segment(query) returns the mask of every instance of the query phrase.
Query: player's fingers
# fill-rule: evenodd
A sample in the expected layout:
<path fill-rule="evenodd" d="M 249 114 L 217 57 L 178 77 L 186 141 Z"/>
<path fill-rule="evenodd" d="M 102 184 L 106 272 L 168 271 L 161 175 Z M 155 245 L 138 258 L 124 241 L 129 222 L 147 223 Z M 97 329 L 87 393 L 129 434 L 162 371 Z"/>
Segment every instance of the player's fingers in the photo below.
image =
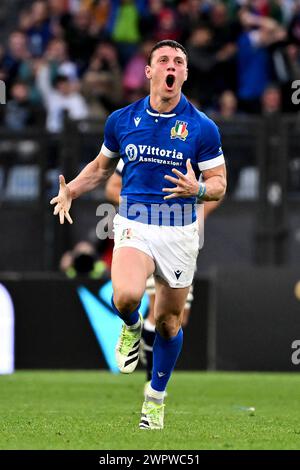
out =
<path fill-rule="evenodd" d="M 164 175 L 166 176 L 164 178 L 173 183 L 176 185 L 180 184 L 181 183 L 179 179 L 173 177 L 168 175 Z"/>
<path fill-rule="evenodd" d="M 170 193 L 174 192 L 172 193 L 179 192 L 181 189 L 177 187 L 173 188 L 175 187 L 171 188 L 163 188 L 162 191 L 165 192 L 172 192 Z"/>
<path fill-rule="evenodd" d="M 186 178 L 185 175 L 178 170 L 174 168 L 173 170 L 172 168 L 172 172 L 178 176 L 180 178 L 186 179 L 184 178 Z"/>
<path fill-rule="evenodd" d="M 50 200 L 50 204 L 52 205 L 57 203 L 59 201 L 59 197 L 57 196 L 55 197 Z"/>
<path fill-rule="evenodd" d="M 62 211 L 62 208 L 60 204 L 57 204 L 54 209 L 53 214 L 56 215 L 60 212 L 61 209 Z"/>
<path fill-rule="evenodd" d="M 63 175 L 59 175 L 59 182 L 61 186 L 65 186 L 66 185 L 64 176 Z"/>
<path fill-rule="evenodd" d="M 192 167 L 190 158 L 188 159 L 187 160 L 186 165 L 188 172 L 194 172 L 193 167 Z"/>
<path fill-rule="evenodd" d="M 62 208 L 59 212 L 59 214 L 60 224 L 64 224 L 64 215 L 65 213 L 63 209 Z"/>
<path fill-rule="evenodd" d="M 173 198 L 178 197 L 178 194 L 174 193 L 173 193 L 169 195 L 164 197 L 164 200 L 167 200 Z"/>
<path fill-rule="evenodd" d="M 73 221 L 69 213 L 70 212 L 65 212 L 65 216 L 69 223 L 72 224 L 73 224 Z"/>

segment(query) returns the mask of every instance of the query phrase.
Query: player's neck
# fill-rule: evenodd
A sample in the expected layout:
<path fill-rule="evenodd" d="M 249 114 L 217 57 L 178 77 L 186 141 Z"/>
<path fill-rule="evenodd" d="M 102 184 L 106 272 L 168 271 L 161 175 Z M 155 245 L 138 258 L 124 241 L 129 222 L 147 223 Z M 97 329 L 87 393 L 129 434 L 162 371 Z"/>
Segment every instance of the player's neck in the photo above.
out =
<path fill-rule="evenodd" d="M 181 93 L 171 98 L 166 99 L 160 96 L 161 95 L 156 95 L 152 93 L 151 95 L 150 93 L 150 104 L 153 110 L 161 114 L 163 113 L 167 113 L 171 111 L 176 107 L 179 102 L 181 97 Z"/>

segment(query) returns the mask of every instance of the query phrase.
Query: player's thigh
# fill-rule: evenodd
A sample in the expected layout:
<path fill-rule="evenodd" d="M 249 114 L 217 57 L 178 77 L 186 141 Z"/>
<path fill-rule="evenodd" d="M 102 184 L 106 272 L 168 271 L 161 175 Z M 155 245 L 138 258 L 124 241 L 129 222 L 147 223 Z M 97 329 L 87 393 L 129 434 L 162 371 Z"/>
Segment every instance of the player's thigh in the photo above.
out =
<path fill-rule="evenodd" d="M 153 259 L 148 255 L 140 250 L 132 247 L 122 247 L 115 250 L 113 254 L 111 273 L 112 282 L 114 291 L 114 298 L 125 295 L 137 297 L 141 298 L 144 293 L 147 279 L 154 271 L 155 267 Z"/>
<path fill-rule="evenodd" d="M 166 282 L 161 279 L 156 277 L 156 283 L 155 306 L 154 310 L 155 320 L 159 319 L 161 317 L 170 316 L 180 317 L 182 316 L 186 300 L 190 287 L 177 288 L 173 288 L 169 286 Z"/>

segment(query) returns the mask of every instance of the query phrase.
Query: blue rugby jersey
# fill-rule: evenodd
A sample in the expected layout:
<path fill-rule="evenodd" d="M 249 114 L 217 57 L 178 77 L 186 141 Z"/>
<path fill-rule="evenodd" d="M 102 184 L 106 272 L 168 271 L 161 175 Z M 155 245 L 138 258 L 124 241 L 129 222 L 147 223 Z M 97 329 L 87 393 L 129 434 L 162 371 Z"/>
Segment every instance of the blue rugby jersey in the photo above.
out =
<path fill-rule="evenodd" d="M 151 108 L 149 96 L 114 112 L 108 118 L 105 126 L 104 141 L 101 150 L 104 155 L 109 158 L 121 158 L 123 162 L 120 214 L 132 220 L 136 220 L 146 223 L 162 225 L 185 225 L 196 220 L 195 206 L 197 197 L 183 198 L 176 198 L 165 201 L 163 197 L 169 194 L 162 191 L 163 187 L 175 187 L 163 177 L 167 174 L 177 178 L 171 169 L 176 168 L 186 174 L 186 162 L 189 157 L 197 178 L 203 170 L 211 169 L 224 163 L 219 131 L 215 123 L 204 114 L 195 108 L 182 93 L 179 103 L 171 112 L 160 114 Z M 157 209 L 162 204 L 172 207 L 171 220 L 166 222 Z"/>

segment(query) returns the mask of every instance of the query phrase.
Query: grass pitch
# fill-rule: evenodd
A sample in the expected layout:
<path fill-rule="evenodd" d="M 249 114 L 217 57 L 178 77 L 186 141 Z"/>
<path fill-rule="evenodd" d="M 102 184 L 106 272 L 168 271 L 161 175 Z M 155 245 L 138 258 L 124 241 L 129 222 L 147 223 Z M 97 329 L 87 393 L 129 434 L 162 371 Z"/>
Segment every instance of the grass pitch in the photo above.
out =
<path fill-rule="evenodd" d="M 144 450 L 229 449 L 300 449 L 300 413 L 299 400 L 300 374 L 192 373 L 174 373 L 168 388 L 169 395 L 166 400 L 165 419 L 165 429 L 161 431 L 138 430 L 138 426 L 143 396 L 144 375 L 141 371 L 130 375 L 113 375 L 107 372 L 69 372 L 65 371 L 37 372 L 18 372 L 11 376 L 0 376 L 0 449 L 140 449 Z M 255 411 L 248 410 L 255 407 Z"/>

